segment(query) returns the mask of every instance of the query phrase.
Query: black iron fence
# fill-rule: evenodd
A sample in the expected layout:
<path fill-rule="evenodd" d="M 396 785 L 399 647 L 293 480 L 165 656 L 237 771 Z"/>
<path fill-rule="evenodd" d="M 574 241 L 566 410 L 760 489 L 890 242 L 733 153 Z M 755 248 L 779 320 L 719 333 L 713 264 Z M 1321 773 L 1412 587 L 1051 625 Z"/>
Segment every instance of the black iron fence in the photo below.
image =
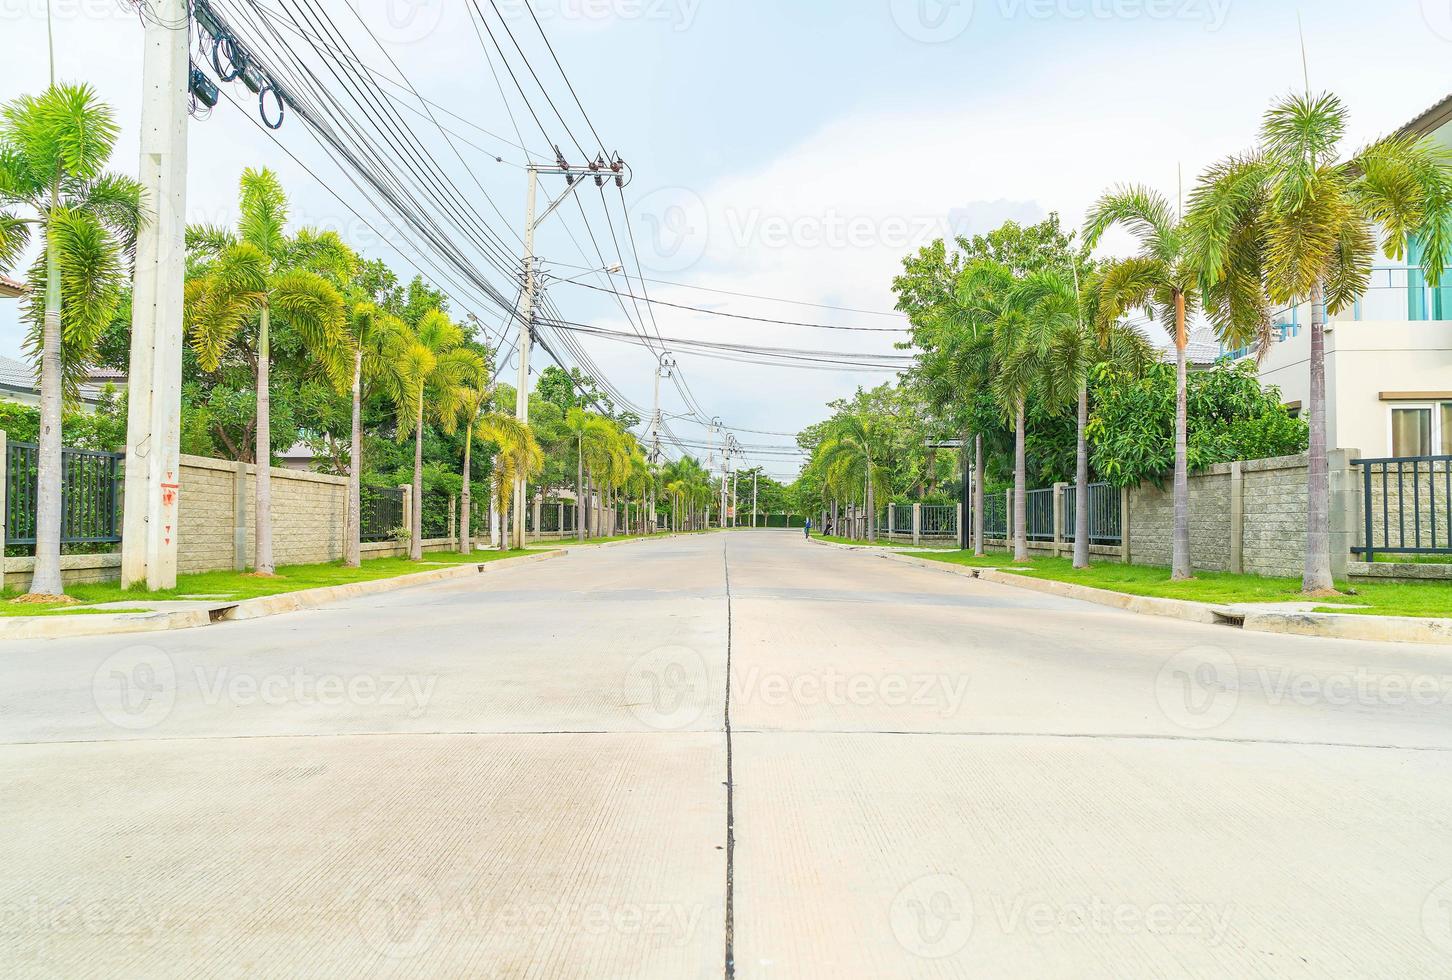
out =
<path fill-rule="evenodd" d="M 1089 498 L 1089 539 L 1091 544 L 1102 545 L 1122 545 L 1122 497 L 1119 489 L 1107 483 L 1093 483 L 1088 486 Z M 1077 503 L 1076 487 L 1071 486 L 1064 489 L 1062 494 L 1063 508 L 1063 539 L 1072 543 L 1075 539 Z"/>
<path fill-rule="evenodd" d="M 404 490 L 397 487 L 373 487 L 365 486 L 361 488 L 361 515 L 360 528 L 362 541 L 373 542 L 392 540 L 397 530 L 406 526 L 406 517 L 404 513 Z"/>
<path fill-rule="evenodd" d="M 1452 554 L 1452 455 L 1356 459 L 1362 473 L 1363 545 L 1352 549 L 1367 561 L 1374 561 L 1376 553 L 1422 555 Z"/>
<path fill-rule="evenodd" d="M 61 542 L 63 546 L 113 544 L 121 541 L 122 454 L 66 448 L 62 452 L 62 513 Z M 38 498 L 38 448 L 35 444 L 11 441 L 7 445 L 7 463 L 5 487 L 6 546 L 33 546 L 36 542 L 36 518 Z"/>

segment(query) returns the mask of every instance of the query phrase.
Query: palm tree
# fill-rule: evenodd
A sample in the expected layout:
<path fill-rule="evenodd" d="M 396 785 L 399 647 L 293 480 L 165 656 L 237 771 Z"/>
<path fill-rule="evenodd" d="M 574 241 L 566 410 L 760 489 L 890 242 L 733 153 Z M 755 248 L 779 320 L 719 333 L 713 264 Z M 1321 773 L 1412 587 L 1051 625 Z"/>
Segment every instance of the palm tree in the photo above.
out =
<path fill-rule="evenodd" d="M 876 541 L 876 491 L 890 479 L 885 462 L 885 435 L 880 421 L 864 412 L 846 412 L 831 420 L 826 427 L 825 437 L 818 449 L 818 455 L 827 483 L 839 491 L 848 490 L 855 494 L 860 491 L 864 498 L 868 517 L 867 532 L 869 541 Z"/>
<path fill-rule="evenodd" d="M 273 316 L 292 330 L 339 391 L 347 390 L 351 353 L 342 294 L 334 283 L 350 273 L 356 258 L 333 232 L 318 234 L 305 230 L 290 238 L 286 231 L 288 201 L 275 174 L 266 169 L 245 169 L 240 180 L 239 221 L 237 231 L 210 227 L 187 228 L 187 243 L 194 259 L 186 287 L 185 321 L 200 367 L 214 372 L 229 353 L 254 362 L 256 380 L 254 571 L 267 576 L 275 572 L 272 542 L 270 475 L 271 452 L 269 383 Z"/>
<path fill-rule="evenodd" d="M 473 539 L 471 525 L 472 491 L 472 446 L 475 430 L 490 403 L 493 393 L 492 386 L 469 386 L 460 391 L 458 403 L 459 416 L 465 426 L 465 433 L 461 477 L 460 506 L 460 518 L 458 532 L 458 550 L 463 554 L 471 554 L 473 550 Z"/>
<path fill-rule="evenodd" d="M 363 440 L 361 409 L 369 384 L 379 384 L 392 391 L 398 383 L 395 365 L 410 336 L 402 321 L 367 302 L 354 304 L 349 321 L 349 331 L 353 352 L 350 460 L 345 542 L 345 566 L 357 568 L 361 563 L 361 484 Z"/>
<path fill-rule="evenodd" d="M 458 417 L 465 391 L 482 384 L 488 372 L 482 356 L 467 346 L 465 332 L 441 310 L 435 308 L 424 312 L 414 330 L 414 335 L 399 353 L 395 366 L 399 380 L 392 393 L 398 412 L 408 412 L 414 435 L 414 451 L 409 556 L 412 561 L 422 558 L 422 505 L 423 439 L 426 411 L 446 426 L 451 425 Z M 400 438 L 407 431 L 399 425 Z"/>
<path fill-rule="evenodd" d="M 1026 304 L 1031 318 L 1045 330 L 1045 357 L 1039 379 L 1039 394 L 1047 408 L 1057 409 L 1073 402 L 1076 406 L 1076 469 L 1073 568 L 1089 567 L 1089 458 L 1087 432 L 1089 420 L 1089 380 L 1096 367 L 1105 363 L 1117 371 L 1138 372 L 1152 359 L 1148 342 L 1139 331 L 1121 322 L 1091 327 L 1097 321 L 1093 304 L 1097 296 L 1097 283 L 1082 284 L 1076 267 L 1067 275 L 1052 269 L 1029 275 L 1017 290 L 1020 301 Z"/>
<path fill-rule="evenodd" d="M 1195 251 L 1185 222 L 1167 199 L 1157 191 L 1138 185 L 1117 188 L 1104 195 L 1091 209 L 1085 225 L 1085 247 L 1092 249 L 1113 225 L 1123 226 L 1140 240 L 1140 252 L 1134 257 L 1112 261 L 1105 266 L 1100 283 L 1098 322 L 1104 327 L 1117 321 L 1130 310 L 1143 309 L 1151 319 L 1158 319 L 1170 330 L 1176 353 L 1176 377 L 1175 468 L 1173 481 L 1174 521 L 1172 540 L 1172 580 L 1185 580 L 1194 575 L 1190 550 L 1187 442 L 1187 368 L 1188 320 L 1200 303 L 1200 275 L 1203 263 Z"/>
<path fill-rule="evenodd" d="M 1377 244 L 1391 258 L 1402 261 L 1411 238 L 1423 246 L 1422 263 L 1427 282 L 1436 288 L 1452 253 L 1452 170 L 1445 151 L 1431 139 L 1400 135 L 1382 139 L 1344 159 L 1339 156 L 1348 113 L 1340 99 L 1328 92 L 1314 97 L 1309 93 L 1285 98 L 1265 113 L 1257 151 L 1213 168 L 1192 200 L 1192 223 L 1206 256 L 1206 280 L 1230 296 L 1248 296 L 1243 307 L 1264 306 L 1264 295 L 1277 305 L 1309 301 L 1311 308 L 1308 415 L 1309 431 L 1306 545 L 1302 589 L 1311 595 L 1334 591 L 1330 546 L 1330 494 L 1325 405 L 1325 337 L 1327 318 L 1351 306 L 1367 289 Z M 1244 332 L 1249 314 L 1222 318 Z"/>
<path fill-rule="evenodd" d="M 497 448 L 495 459 L 498 472 L 493 482 L 494 493 L 497 497 L 495 505 L 501 515 L 508 514 L 516 478 L 522 476 L 526 479 L 539 473 L 544 466 L 544 456 L 529 425 L 517 419 L 512 413 L 490 412 L 479 418 L 475 429 L 480 439 L 493 443 Z M 508 550 L 508 535 L 501 537 L 500 550 Z"/>
<path fill-rule="evenodd" d="M 38 97 L 23 96 L 0 109 L 0 268 L 11 269 L 29 247 L 33 227 L 44 245 L 28 272 L 29 290 L 24 313 L 31 327 L 25 346 L 39 361 L 40 387 L 35 564 L 29 592 L 36 597 L 63 594 L 60 554 L 62 511 L 62 396 L 73 393 L 84 366 L 120 303 L 142 216 L 141 187 L 135 180 L 103 171 L 119 132 L 112 113 L 87 85 L 53 85 Z"/>
<path fill-rule="evenodd" d="M 587 509 L 585 501 L 584 470 L 585 463 L 584 440 L 590 429 L 591 415 L 582 408 L 572 407 L 567 411 L 564 422 L 566 430 L 575 439 L 577 471 L 576 486 L 576 504 L 575 519 L 577 540 L 583 542 L 586 537 L 586 529 L 585 525 Z"/>

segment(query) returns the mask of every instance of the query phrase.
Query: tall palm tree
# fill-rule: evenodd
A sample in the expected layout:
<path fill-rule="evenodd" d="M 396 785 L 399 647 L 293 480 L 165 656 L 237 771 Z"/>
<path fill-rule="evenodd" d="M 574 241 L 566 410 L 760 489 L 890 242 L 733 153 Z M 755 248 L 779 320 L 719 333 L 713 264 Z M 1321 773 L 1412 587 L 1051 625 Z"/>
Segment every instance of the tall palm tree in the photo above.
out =
<path fill-rule="evenodd" d="M 466 333 L 441 310 L 434 308 L 425 312 L 415 327 L 413 337 L 399 353 L 395 366 L 399 380 L 392 393 L 398 412 L 406 412 L 414 433 L 414 451 L 409 556 L 412 561 L 422 558 L 422 508 L 423 438 L 426 412 L 445 426 L 455 424 L 466 391 L 483 383 L 487 375 L 487 368 L 482 357 L 466 345 Z M 399 436 L 407 432 L 400 423 Z"/>
<path fill-rule="evenodd" d="M 1187 440 L 1187 367 L 1188 321 L 1201 302 L 1200 277 L 1204 261 L 1193 248 L 1190 234 L 1176 207 L 1157 191 L 1141 185 L 1129 185 L 1109 191 L 1090 209 L 1085 226 L 1085 246 L 1092 249 L 1112 226 L 1123 226 L 1139 240 L 1140 250 L 1136 256 L 1112 261 L 1105 266 L 1100 283 L 1098 319 L 1101 326 L 1112 324 L 1129 311 L 1140 309 L 1169 328 L 1176 352 L 1175 468 L 1173 482 L 1174 513 L 1172 541 L 1172 580 L 1186 580 L 1194 575 L 1190 547 Z"/>
<path fill-rule="evenodd" d="M 214 372 L 228 355 L 254 361 L 256 380 L 254 570 L 268 576 L 275 572 L 272 541 L 270 469 L 271 447 L 269 386 L 273 317 L 292 330 L 339 392 L 347 390 L 352 351 L 346 328 L 344 299 L 336 284 L 350 273 L 356 258 L 333 232 L 318 234 L 304 229 L 294 236 L 287 234 L 288 200 L 275 174 L 268 169 L 245 169 L 240 180 L 239 222 L 236 231 L 211 227 L 187 228 L 187 245 L 193 256 L 185 296 L 185 321 L 200 367 Z"/>
<path fill-rule="evenodd" d="M 62 511 L 62 397 L 73 394 L 85 364 L 120 303 L 142 216 L 141 187 L 135 180 L 104 171 L 119 129 L 112 113 L 87 85 L 53 85 L 38 97 L 23 96 L 0 108 L 0 268 L 8 269 L 21 259 L 32 239 L 32 228 L 44 245 L 27 274 L 30 288 L 23 313 L 31 328 L 25 346 L 39 361 L 40 386 L 35 565 L 29 592 L 35 596 L 63 594 L 60 554 Z"/>
<path fill-rule="evenodd" d="M 1089 457 L 1087 431 L 1089 420 L 1089 381 L 1097 366 L 1108 364 L 1112 370 L 1136 373 L 1153 359 L 1148 342 L 1139 331 L 1121 322 L 1096 325 L 1097 282 L 1082 283 L 1077 269 L 1070 269 L 1067 274 L 1056 270 L 1045 270 L 1029 275 L 1018 288 L 1019 299 L 1026 304 L 1031 318 L 1045 330 L 1045 357 L 1039 377 L 1039 394 L 1046 406 L 1055 410 L 1072 403 L 1076 406 L 1076 463 L 1073 568 L 1089 567 Z"/>
<path fill-rule="evenodd" d="M 591 428 L 591 414 L 578 407 L 571 407 L 566 414 L 564 422 L 566 430 L 575 441 L 576 454 L 576 503 L 575 520 L 577 540 L 583 542 L 586 537 L 586 515 L 588 510 L 585 498 L 584 470 L 585 464 L 584 441 Z"/>
<path fill-rule="evenodd" d="M 1452 169 L 1445 151 L 1431 139 L 1399 135 L 1383 139 L 1347 157 L 1340 157 L 1348 112 L 1339 98 L 1329 92 L 1314 97 L 1309 93 L 1283 98 L 1265 114 L 1256 151 L 1220 164 L 1210 172 L 1192 200 L 1191 223 L 1206 254 L 1207 281 L 1231 297 L 1249 295 L 1245 307 L 1267 295 L 1277 306 L 1309 300 L 1311 308 L 1308 415 L 1307 535 L 1302 590 L 1313 595 L 1334 590 L 1330 545 L 1330 495 L 1325 397 L 1325 337 L 1327 318 L 1349 307 L 1366 291 L 1377 246 L 1391 258 L 1402 261 L 1412 237 L 1422 245 L 1422 265 L 1428 284 L 1438 287 L 1452 249 Z M 1243 330 L 1249 316 L 1223 317 Z"/>
<path fill-rule="evenodd" d="M 471 525 L 472 495 L 472 446 L 475 430 L 485 416 L 493 395 L 492 386 L 467 386 L 461 390 L 458 400 L 459 419 L 464 426 L 465 432 L 461 474 L 460 513 L 458 532 L 458 550 L 463 554 L 471 554 L 473 550 L 473 538 Z"/>
<path fill-rule="evenodd" d="M 371 386 L 380 386 L 390 391 L 396 389 L 399 382 L 395 366 L 410 336 L 402 321 L 367 301 L 354 304 L 349 317 L 349 330 L 352 352 L 351 429 L 348 497 L 345 539 L 345 566 L 357 568 L 361 563 L 361 477 L 363 462 L 362 404 Z"/>
<path fill-rule="evenodd" d="M 825 430 L 825 437 L 818 448 L 818 454 L 827 482 L 837 490 L 862 494 L 867 509 L 867 534 L 870 541 L 876 541 L 876 494 L 890 479 L 886 464 L 886 434 L 881 421 L 867 413 L 854 411 L 841 414 L 830 421 Z"/>
<path fill-rule="evenodd" d="M 495 460 L 498 473 L 493 482 L 493 491 L 497 497 L 495 505 L 501 515 L 509 512 L 516 478 L 522 476 L 526 479 L 539 473 L 544 466 L 544 456 L 529 425 L 518 420 L 513 414 L 501 412 L 489 412 L 478 419 L 475 429 L 479 438 L 492 443 L 496 446 Z M 508 549 L 508 536 L 501 536 L 500 550 Z"/>

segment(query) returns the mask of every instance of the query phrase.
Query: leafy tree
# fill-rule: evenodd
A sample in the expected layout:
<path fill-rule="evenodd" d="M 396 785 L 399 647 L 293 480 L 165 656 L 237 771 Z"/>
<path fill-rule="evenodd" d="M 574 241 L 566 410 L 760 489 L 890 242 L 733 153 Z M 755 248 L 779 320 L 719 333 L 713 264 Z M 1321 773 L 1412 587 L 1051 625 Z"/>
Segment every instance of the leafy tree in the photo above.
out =
<path fill-rule="evenodd" d="M 400 381 L 395 365 L 409 342 L 409 331 L 401 320 L 370 302 L 357 302 L 349 313 L 349 338 L 352 350 L 350 438 L 348 456 L 348 496 L 345 537 L 345 565 L 357 568 L 361 563 L 361 486 L 363 467 L 363 405 L 369 386 L 380 385 L 390 391 L 397 391 Z M 467 534 L 467 458 L 466 454 L 464 527 Z"/>
<path fill-rule="evenodd" d="M 1431 139 L 1399 135 L 1381 140 L 1344 159 L 1339 155 L 1348 117 L 1344 104 L 1333 94 L 1307 94 L 1281 99 L 1264 116 L 1258 148 L 1247 156 L 1227 160 L 1211 170 L 1192 200 L 1191 222 L 1207 260 L 1207 281 L 1229 296 L 1245 297 L 1264 323 L 1265 296 L 1278 305 L 1308 300 L 1311 306 L 1307 533 L 1302 589 L 1311 595 L 1334 590 L 1330 549 L 1330 495 L 1325 408 L 1325 333 L 1327 316 L 1349 308 L 1367 288 L 1379 236 L 1382 251 L 1401 261 L 1411 238 L 1422 246 L 1421 263 L 1428 283 L 1437 287 L 1452 252 L 1452 169 L 1445 151 Z M 1220 317 L 1244 331 L 1249 315 Z"/>
<path fill-rule="evenodd" d="M 1091 209 L 1086 219 L 1085 242 L 1092 248 L 1112 226 L 1122 225 L 1140 240 L 1139 254 L 1107 263 L 1100 281 L 1099 324 L 1105 328 L 1128 312 L 1139 308 L 1165 325 L 1170 332 L 1176 353 L 1177 392 L 1172 551 L 1172 580 L 1184 580 L 1193 576 L 1189 527 L 1188 463 L 1186 455 L 1186 406 L 1188 319 L 1199 306 L 1201 265 L 1185 224 L 1171 203 L 1157 191 L 1139 184 L 1110 190 Z"/>
<path fill-rule="evenodd" d="M 270 384 L 272 325 L 274 314 L 312 355 L 337 390 L 346 389 L 349 343 L 345 328 L 344 301 L 336 283 L 351 273 L 355 257 L 334 233 L 303 230 L 292 236 L 287 233 L 288 201 L 273 171 L 247 168 L 240 179 L 239 225 L 236 231 L 211 227 L 192 227 L 187 230 L 190 270 L 186 286 L 185 321 L 200 368 L 215 372 L 228 355 L 250 360 L 255 366 L 255 570 L 260 574 L 273 575 L 270 466 L 271 435 Z"/>
<path fill-rule="evenodd" d="M 1172 366 L 1157 362 L 1138 376 L 1104 363 L 1098 367 L 1091 386 L 1095 409 L 1088 426 L 1094 471 L 1116 486 L 1131 486 L 1143 481 L 1159 484 L 1175 462 L 1176 380 Z M 1307 441 L 1306 421 L 1291 416 L 1274 388 L 1262 389 L 1252 363 L 1244 362 L 1191 374 L 1187 394 L 1187 464 L 1194 470 L 1222 462 L 1295 454 L 1304 451 Z"/>
<path fill-rule="evenodd" d="M 39 96 L 23 96 L 0 108 L 0 268 L 12 268 L 30 244 L 33 228 L 43 247 L 26 275 L 30 288 L 22 311 L 30 326 L 26 349 L 39 364 L 40 390 L 35 564 L 30 590 L 35 597 L 63 594 L 60 554 L 62 489 L 63 406 L 121 303 L 127 271 L 142 218 L 141 187 L 135 180 L 104 171 L 119 131 L 111 111 L 87 85 L 53 85 Z"/>

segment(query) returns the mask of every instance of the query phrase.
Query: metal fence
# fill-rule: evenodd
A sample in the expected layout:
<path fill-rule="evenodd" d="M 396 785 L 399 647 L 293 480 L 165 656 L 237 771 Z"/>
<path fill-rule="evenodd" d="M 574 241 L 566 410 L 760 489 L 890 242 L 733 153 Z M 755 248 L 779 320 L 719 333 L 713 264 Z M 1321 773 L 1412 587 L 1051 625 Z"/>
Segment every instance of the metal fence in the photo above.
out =
<path fill-rule="evenodd" d="M 888 516 L 880 526 L 883 531 L 891 527 L 894 533 L 912 533 L 913 505 L 909 504 L 890 504 L 888 510 Z"/>
<path fill-rule="evenodd" d="M 984 497 L 983 518 L 983 537 L 988 538 L 1007 539 L 1009 531 L 1009 512 L 1007 499 L 1003 493 L 986 493 Z"/>
<path fill-rule="evenodd" d="M 1032 541 L 1054 541 L 1054 492 L 1052 488 L 1026 491 L 1026 538 Z"/>
<path fill-rule="evenodd" d="M 1088 486 L 1089 500 L 1089 539 L 1091 544 L 1104 545 L 1118 545 L 1122 543 L 1122 497 L 1119 489 L 1107 483 L 1093 483 Z M 1063 490 L 1063 540 L 1072 543 L 1075 539 L 1077 502 L 1076 487 L 1070 486 Z"/>
<path fill-rule="evenodd" d="M 61 451 L 62 506 L 61 545 L 115 543 L 121 541 L 122 454 L 66 448 Z M 21 546 L 34 545 L 36 541 L 36 517 L 38 497 L 38 448 L 34 443 L 8 442 L 5 495 L 6 517 L 5 545 Z"/>
<path fill-rule="evenodd" d="M 360 540 L 366 542 L 392 541 L 396 530 L 406 525 L 404 510 L 404 490 L 397 487 L 376 487 L 362 486 L 360 490 Z"/>
<path fill-rule="evenodd" d="M 1363 545 L 1352 549 L 1367 561 L 1374 561 L 1376 553 L 1424 555 L 1452 554 L 1452 464 L 1452 455 L 1358 459 L 1353 464 L 1361 467 L 1363 483 Z"/>
<path fill-rule="evenodd" d="M 957 505 L 921 505 L 921 535 L 925 537 L 953 537 L 957 535 Z"/>

